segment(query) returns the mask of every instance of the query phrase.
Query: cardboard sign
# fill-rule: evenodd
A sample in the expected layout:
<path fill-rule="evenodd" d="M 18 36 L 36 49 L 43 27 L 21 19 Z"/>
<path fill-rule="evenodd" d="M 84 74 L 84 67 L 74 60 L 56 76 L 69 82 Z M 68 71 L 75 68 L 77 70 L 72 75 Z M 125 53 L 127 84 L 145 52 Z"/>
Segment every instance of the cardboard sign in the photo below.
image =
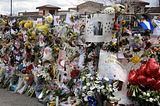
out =
<path fill-rule="evenodd" d="M 54 16 L 54 25 L 59 25 L 59 22 L 60 16 Z"/>
<path fill-rule="evenodd" d="M 58 60 L 58 64 L 57 62 L 58 66 L 58 69 L 64 71 L 64 66 L 66 55 L 66 51 L 62 50 L 60 50 L 59 53 Z"/>
<path fill-rule="evenodd" d="M 115 14 L 110 15 L 108 14 L 95 14 L 93 15 L 95 16 L 90 19 L 87 18 L 86 21 L 86 29 L 85 34 L 86 42 L 107 42 L 111 41 L 112 37 L 112 29 L 115 19 Z"/>
<path fill-rule="evenodd" d="M 118 61 L 117 58 L 116 54 L 110 53 L 111 52 L 102 51 L 101 49 L 100 53 L 99 68 L 99 75 L 102 77 L 106 77 L 110 79 L 113 79 L 122 81 L 126 83 L 128 83 L 128 80 L 126 68 L 123 66 L 123 64 Z"/>

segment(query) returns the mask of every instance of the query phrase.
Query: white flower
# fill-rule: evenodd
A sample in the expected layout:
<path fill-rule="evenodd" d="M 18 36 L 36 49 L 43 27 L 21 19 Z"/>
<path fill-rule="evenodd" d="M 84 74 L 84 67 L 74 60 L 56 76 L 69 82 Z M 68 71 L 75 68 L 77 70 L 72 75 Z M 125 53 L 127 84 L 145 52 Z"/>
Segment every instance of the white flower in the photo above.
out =
<path fill-rule="evenodd" d="M 113 88 L 114 92 L 118 92 L 118 88 Z"/>
<path fill-rule="evenodd" d="M 147 94 L 148 98 L 150 95 L 148 92 Z"/>
<path fill-rule="evenodd" d="M 95 81 L 95 83 L 100 83 L 102 81 Z"/>
<path fill-rule="evenodd" d="M 91 80 L 93 80 L 93 77 L 91 77 Z"/>
<path fill-rule="evenodd" d="M 136 96 L 135 91 L 134 89 L 132 96 L 135 97 Z"/>
<path fill-rule="evenodd" d="M 142 98 L 142 95 L 139 95 L 139 98 Z"/>
<path fill-rule="evenodd" d="M 84 81 L 86 77 L 82 77 L 82 79 L 80 80 Z"/>
<path fill-rule="evenodd" d="M 110 80 L 106 77 L 104 77 L 104 80 L 108 81 Z"/>
<path fill-rule="evenodd" d="M 112 88 L 109 88 L 109 91 L 112 92 Z"/>
<path fill-rule="evenodd" d="M 146 92 L 143 92 L 143 95 L 146 96 Z"/>
<path fill-rule="evenodd" d="M 102 85 L 101 88 L 102 89 L 106 86 Z"/>
<path fill-rule="evenodd" d="M 85 86 L 81 89 L 85 90 L 86 88 L 86 86 Z"/>
<path fill-rule="evenodd" d="M 102 78 L 100 77 L 95 78 L 98 80 L 102 80 Z"/>
<path fill-rule="evenodd" d="M 84 98 L 84 101 L 88 101 L 87 96 Z"/>
<path fill-rule="evenodd" d="M 86 77 L 89 78 L 90 78 L 91 74 L 87 74 Z"/>
<path fill-rule="evenodd" d="M 88 91 L 87 94 L 88 96 L 92 96 L 93 92 L 94 91 Z"/>
<path fill-rule="evenodd" d="M 91 89 L 89 90 L 94 90 L 96 88 L 93 86 L 89 88 Z"/>
<path fill-rule="evenodd" d="M 82 93 L 82 97 L 85 97 L 87 95 L 84 93 Z"/>
<path fill-rule="evenodd" d="M 153 100 L 153 98 L 149 98 L 149 101 L 152 102 Z"/>
<path fill-rule="evenodd" d="M 90 86 L 90 83 L 85 84 L 88 86 Z"/>
<path fill-rule="evenodd" d="M 110 85 L 109 83 L 108 87 L 112 87 L 111 83 Z"/>
<path fill-rule="evenodd" d="M 159 98 L 159 96 L 156 97 Z"/>
<path fill-rule="evenodd" d="M 107 91 L 104 89 L 102 89 L 102 92 L 105 93 Z"/>

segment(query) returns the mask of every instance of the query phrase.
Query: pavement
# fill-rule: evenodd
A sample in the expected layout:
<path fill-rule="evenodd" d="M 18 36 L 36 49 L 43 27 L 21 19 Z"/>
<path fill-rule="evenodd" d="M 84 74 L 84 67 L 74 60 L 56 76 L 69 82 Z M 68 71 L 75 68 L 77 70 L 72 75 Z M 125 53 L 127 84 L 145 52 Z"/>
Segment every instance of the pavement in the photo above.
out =
<path fill-rule="evenodd" d="M 0 88 L 0 106 L 46 106 L 44 104 L 40 103 L 36 97 L 35 97 L 29 98 L 31 97 L 26 96 L 23 94 L 21 95 L 17 93 L 15 93 L 12 91 L 8 91 L 5 89 Z"/>

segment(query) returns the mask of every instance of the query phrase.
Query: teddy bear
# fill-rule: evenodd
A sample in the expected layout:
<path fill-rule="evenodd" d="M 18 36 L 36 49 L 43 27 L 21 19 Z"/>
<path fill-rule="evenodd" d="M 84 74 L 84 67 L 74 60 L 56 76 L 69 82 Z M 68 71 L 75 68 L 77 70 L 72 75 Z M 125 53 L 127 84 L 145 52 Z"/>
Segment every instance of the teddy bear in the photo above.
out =
<path fill-rule="evenodd" d="M 120 4 L 115 4 L 113 1 L 112 6 L 116 11 L 121 13 L 125 11 L 125 6 Z"/>

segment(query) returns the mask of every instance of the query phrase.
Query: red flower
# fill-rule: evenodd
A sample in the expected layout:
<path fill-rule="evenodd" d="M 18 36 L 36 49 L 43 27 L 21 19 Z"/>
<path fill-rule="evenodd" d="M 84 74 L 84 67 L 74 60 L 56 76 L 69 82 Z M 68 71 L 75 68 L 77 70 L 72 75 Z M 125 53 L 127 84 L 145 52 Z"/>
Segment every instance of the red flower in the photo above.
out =
<path fill-rule="evenodd" d="M 134 56 L 131 54 L 128 56 L 131 58 Z"/>
<path fill-rule="evenodd" d="M 71 78 L 74 78 L 78 76 L 80 72 L 78 72 L 80 71 L 76 69 L 70 72 L 71 74 Z"/>
<path fill-rule="evenodd" d="M 127 92 L 127 96 L 130 97 L 132 96 L 133 92 L 131 92 L 133 91 L 129 92 L 129 89 Z"/>
<path fill-rule="evenodd" d="M 28 67 L 29 70 L 33 69 L 33 65 L 31 63 Z"/>

